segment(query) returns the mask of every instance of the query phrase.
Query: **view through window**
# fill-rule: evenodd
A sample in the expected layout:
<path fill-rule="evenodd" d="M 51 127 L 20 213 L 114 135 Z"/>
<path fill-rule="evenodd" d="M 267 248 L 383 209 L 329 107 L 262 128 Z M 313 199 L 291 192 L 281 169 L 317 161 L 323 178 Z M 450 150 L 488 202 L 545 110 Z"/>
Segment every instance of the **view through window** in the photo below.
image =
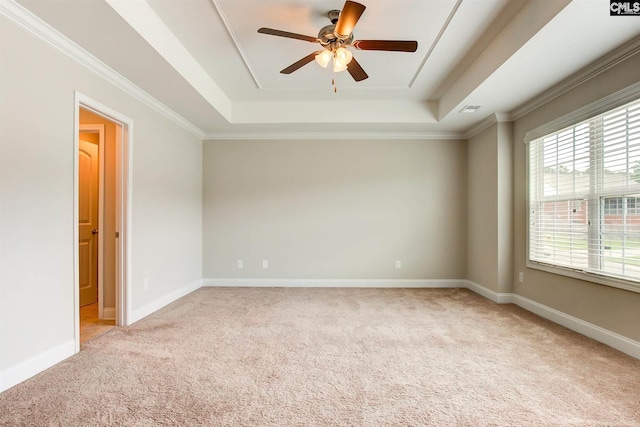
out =
<path fill-rule="evenodd" d="M 640 99 L 606 113 L 529 142 L 529 261 L 591 273 L 640 282 Z"/>

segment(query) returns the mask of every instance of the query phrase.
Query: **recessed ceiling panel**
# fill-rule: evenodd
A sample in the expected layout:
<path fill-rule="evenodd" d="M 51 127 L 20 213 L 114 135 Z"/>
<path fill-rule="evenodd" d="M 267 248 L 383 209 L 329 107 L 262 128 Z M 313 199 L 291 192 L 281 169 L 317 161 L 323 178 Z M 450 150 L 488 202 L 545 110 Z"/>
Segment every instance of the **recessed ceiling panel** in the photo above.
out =
<path fill-rule="evenodd" d="M 347 72 L 334 73 L 330 66 L 323 70 L 314 60 L 290 75 L 279 74 L 281 70 L 311 53 L 322 49 L 320 44 L 256 33 L 259 27 L 266 27 L 316 37 L 321 28 L 332 23 L 326 14 L 332 9 L 342 9 L 344 1 L 255 1 L 215 0 L 228 26 L 230 32 L 234 34 L 238 49 L 242 52 L 261 89 L 292 90 L 330 88 L 332 78 L 342 87 L 374 90 L 389 88 L 407 89 L 423 59 L 455 5 L 456 0 L 446 0 L 425 2 L 412 0 L 396 1 L 369 0 L 361 2 L 367 6 L 354 31 L 354 39 L 359 40 L 418 40 L 418 49 L 416 53 L 374 51 L 364 51 L 351 48 L 354 56 L 370 77 L 356 84 Z"/>

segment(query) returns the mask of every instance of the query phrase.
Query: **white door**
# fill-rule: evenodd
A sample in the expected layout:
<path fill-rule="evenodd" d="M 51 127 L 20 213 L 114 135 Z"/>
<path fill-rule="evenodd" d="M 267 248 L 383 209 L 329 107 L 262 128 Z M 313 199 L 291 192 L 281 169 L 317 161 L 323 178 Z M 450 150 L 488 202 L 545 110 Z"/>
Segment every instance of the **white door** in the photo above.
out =
<path fill-rule="evenodd" d="M 95 303 L 98 299 L 98 229 L 99 171 L 99 148 L 97 144 L 80 140 L 78 157 L 79 189 L 78 197 L 79 239 L 79 275 L 80 307 Z"/>

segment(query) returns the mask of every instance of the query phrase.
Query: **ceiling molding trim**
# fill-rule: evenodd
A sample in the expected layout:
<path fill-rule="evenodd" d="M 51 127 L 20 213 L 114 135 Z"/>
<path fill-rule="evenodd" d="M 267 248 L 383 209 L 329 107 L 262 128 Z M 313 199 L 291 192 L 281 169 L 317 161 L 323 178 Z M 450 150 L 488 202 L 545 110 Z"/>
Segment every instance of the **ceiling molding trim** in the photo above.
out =
<path fill-rule="evenodd" d="M 212 132 L 204 135 L 203 141 L 226 140 L 334 140 L 383 140 L 387 139 L 392 140 L 461 140 L 466 139 L 463 133 L 457 132 L 250 132 L 236 133 Z"/>
<path fill-rule="evenodd" d="M 512 119 L 517 120 L 575 88 L 580 85 L 633 56 L 640 53 L 640 36 L 632 39 L 618 48 L 587 66 L 580 71 L 545 91 L 511 112 Z"/>
<path fill-rule="evenodd" d="M 499 123 L 509 122 L 513 121 L 512 115 L 507 113 L 495 113 L 488 116 L 487 117 L 468 129 L 463 133 L 465 139 L 470 139 L 488 128 L 493 125 Z"/>
<path fill-rule="evenodd" d="M 238 53 L 242 59 L 257 88 L 262 90 L 262 86 L 258 80 L 256 75 L 253 70 L 249 64 L 247 57 L 244 52 L 241 48 L 238 40 L 230 25 L 228 20 L 221 7 L 218 0 L 211 0 L 221 20 L 224 25 L 227 32 L 231 38 Z"/>
<path fill-rule="evenodd" d="M 552 133 L 605 113 L 610 110 L 621 106 L 638 99 L 640 95 L 640 82 L 636 82 L 620 90 L 562 116 L 550 122 L 528 131 L 525 135 L 524 142 L 526 143 Z"/>
<path fill-rule="evenodd" d="M 513 119 L 510 113 L 503 113 L 497 112 L 493 115 L 495 115 L 496 121 L 498 123 L 510 122 L 514 120 Z"/>
<path fill-rule="evenodd" d="M 97 75 L 123 91 L 127 94 L 194 135 L 202 139 L 206 135 L 204 131 L 153 97 L 145 91 L 98 59 L 13 0 L 0 0 L 0 15 L 4 16 L 73 59 Z"/>
<path fill-rule="evenodd" d="M 421 72 L 427 61 L 436 47 L 460 6 L 463 0 L 458 0 L 450 13 L 442 27 L 437 35 L 416 71 L 408 86 L 410 88 L 412 87 Z"/>

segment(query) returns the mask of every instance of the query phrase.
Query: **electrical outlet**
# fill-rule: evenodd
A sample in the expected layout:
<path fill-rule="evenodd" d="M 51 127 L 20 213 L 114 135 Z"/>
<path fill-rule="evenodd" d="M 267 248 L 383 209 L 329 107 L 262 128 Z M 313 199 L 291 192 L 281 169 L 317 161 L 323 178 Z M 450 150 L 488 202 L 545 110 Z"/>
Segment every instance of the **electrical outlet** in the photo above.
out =
<path fill-rule="evenodd" d="M 269 261 L 265 259 L 262 261 L 262 265 L 263 269 L 268 269 L 269 265 Z"/>
<path fill-rule="evenodd" d="M 144 290 L 148 290 L 149 288 L 149 278 L 145 278 L 144 281 Z"/>
<path fill-rule="evenodd" d="M 524 274 L 523 272 L 519 272 L 519 277 L 518 275 L 519 281 L 519 283 L 524 283 Z"/>
<path fill-rule="evenodd" d="M 239 259 L 237 261 L 237 267 L 238 269 L 242 269 L 243 267 L 243 260 Z"/>
<path fill-rule="evenodd" d="M 395 268 L 397 269 L 401 269 L 401 262 L 400 260 L 396 260 L 395 263 Z"/>

